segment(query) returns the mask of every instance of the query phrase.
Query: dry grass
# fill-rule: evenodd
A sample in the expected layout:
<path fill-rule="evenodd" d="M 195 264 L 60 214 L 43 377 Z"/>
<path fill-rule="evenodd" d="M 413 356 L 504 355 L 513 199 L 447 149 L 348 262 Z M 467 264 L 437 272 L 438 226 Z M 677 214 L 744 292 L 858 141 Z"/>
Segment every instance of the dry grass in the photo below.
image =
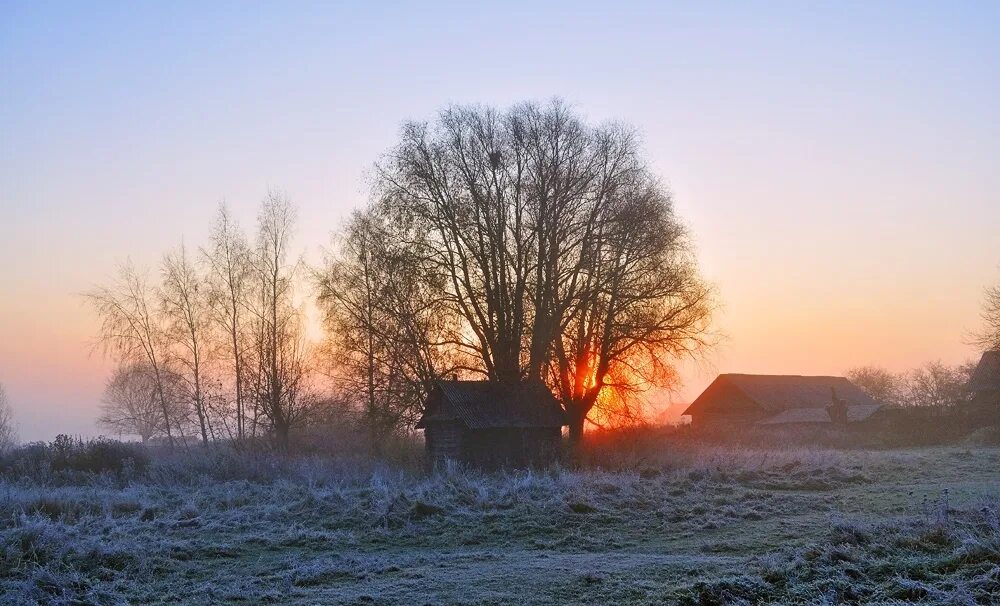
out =
<path fill-rule="evenodd" d="M 154 459 L 143 472 L 58 475 L 48 479 L 9 473 L 0 484 L 0 602 L 29 604 L 220 603 L 448 604 L 667 603 L 716 604 L 859 602 L 985 603 L 981 596 L 996 589 L 998 559 L 996 525 L 1000 454 L 994 449 L 958 447 L 877 452 L 795 448 L 771 449 L 686 444 L 641 452 L 592 449 L 582 468 L 480 474 L 453 469 L 426 476 L 417 464 L 405 468 L 321 457 L 248 459 L 227 453 Z"/>

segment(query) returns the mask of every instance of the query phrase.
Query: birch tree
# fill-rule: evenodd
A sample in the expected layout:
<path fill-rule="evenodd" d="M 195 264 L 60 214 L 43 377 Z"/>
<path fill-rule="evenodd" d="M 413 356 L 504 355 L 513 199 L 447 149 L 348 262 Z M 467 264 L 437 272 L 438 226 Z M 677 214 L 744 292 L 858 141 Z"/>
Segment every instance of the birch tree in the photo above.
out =
<path fill-rule="evenodd" d="M 163 262 L 160 296 L 165 325 L 164 335 L 168 344 L 167 354 L 178 372 L 186 401 L 190 403 L 194 413 L 203 445 L 209 445 L 211 430 L 208 407 L 208 390 L 210 383 L 208 376 L 210 341 L 209 307 L 206 289 L 196 267 L 188 256 L 186 247 L 182 244 L 177 250 L 166 255 Z"/>
<path fill-rule="evenodd" d="M 247 436 L 247 409 L 244 392 L 246 384 L 245 359 L 248 297 L 250 293 L 251 267 L 250 250 L 245 237 L 238 228 L 224 205 L 220 205 L 216 221 L 210 239 L 210 246 L 202 252 L 208 263 L 208 277 L 207 281 L 209 305 L 213 319 L 222 340 L 222 356 L 232 373 L 231 380 L 235 418 L 235 437 L 242 442 Z"/>
<path fill-rule="evenodd" d="M 289 246 L 295 219 L 295 211 L 287 197 L 280 193 L 272 192 L 264 199 L 258 218 L 257 242 L 252 259 L 252 270 L 255 282 L 251 302 L 253 321 L 251 355 L 253 359 L 248 369 L 258 411 L 267 421 L 280 447 L 288 448 L 290 429 L 302 419 L 306 411 L 307 400 L 305 396 L 307 367 L 307 350 L 301 314 L 295 305 L 293 293 L 298 263 L 289 259 Z"/>

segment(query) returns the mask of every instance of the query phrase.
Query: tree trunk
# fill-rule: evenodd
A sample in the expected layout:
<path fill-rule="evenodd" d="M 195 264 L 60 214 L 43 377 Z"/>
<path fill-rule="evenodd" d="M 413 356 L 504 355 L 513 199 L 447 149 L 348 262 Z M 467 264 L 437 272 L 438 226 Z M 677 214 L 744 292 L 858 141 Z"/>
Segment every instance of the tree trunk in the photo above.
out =
<path fill-rule="evenodd" d="M 575 450 L 579 448 L 583 437 L 586 414 L 577 411 L 571 406 L 568 413 L 569 429 L 569 439 L 571 447 Z"/>
<path fill-rule="evenodd" d="M 278 448 L 281 452 L 288 452 L 290 443 L 289 434 L 290 428 L 288 424 L 284 422 L 276 422 L 274 427 L 276 440 Z"/>
<path fill-rule="evenodd" d="M 596 403 L 598 394 L 601 388 L 598 387 L 591 387 L 585 391 L 583 397 L 579 399 L 573 399 L 565 405 L 569 427 L 569 436 L 571 449 L 578 452 L 584 435 L 584 428 L 588 414 Z"/>
<path fill-rule="evenodd" d="M 231 333 L 232 345 L 234 358 L 236 402 L 237 426 L 237 441 L 242 444 L 245 438 L 245 414 L 243 398 L 243 384 L 241 357 L 239 349 L 239 337 L 236 326 L 236 317 L 234 312 L 233 328 Z M 234 310 L 237 304 L 234 297 L 233 302 Z"/>
<path fill-rule="evenodd" d="M 203 446 L 207 447 L 209 443 L 208 431 L 206 421 L 206 416 L 201 403 L 197 404 L 197 414 L 199 422 L 199 427 L 202 439 Z M 196 397 L 200 400 L 200 396 Z"/>
<path fill-rule="evenodd" d="M 203 446 L 207 447 L 209 442 L 206 416 L 207 418 L 207 412 L 205 408 L 204 396 L 201 389 L 200 370 L 200 363 L 196 353 L 194 369 L 195 377 L 195 392 L 194 396 L 196 409 Z"/>
<path fill-rule="evenodd" d="M 175 445 L 174 438 L 171 430 L 170 413 L 163 390 L 162 383 L 162 377 L 158 366 L 155 365 L 155 358 L 152 358 L 156 384 L 156 388 L 161 409 L 164 416 L 164 422 L 170 449 L 173 449 Z"/>

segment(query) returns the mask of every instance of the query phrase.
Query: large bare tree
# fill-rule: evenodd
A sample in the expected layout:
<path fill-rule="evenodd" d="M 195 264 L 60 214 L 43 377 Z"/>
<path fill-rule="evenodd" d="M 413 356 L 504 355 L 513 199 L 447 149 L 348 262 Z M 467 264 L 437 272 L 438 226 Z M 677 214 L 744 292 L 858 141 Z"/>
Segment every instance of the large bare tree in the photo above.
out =
<path fill-rule="evenodd" d="M 528 324 L 528 284 L 532 241 L 523 176 L 526 169 L 526 157 L 512 132 L 513 126 L 507 117 L 490 109 L 454 108 L 445 111 L 435 125 L 411 123 L 404 127 L 402 141 L 381 166 L 377 177 L 383 204 L 395 213 L 397 222 L 418 224 L 412 246 L 423 253 L 447 281 L 446 297 L 468 325 L 470 338 L 459 345 L 476 353 L 486 374 L 494 380 L 516 380 L 522 376 L 521 355 Z"/>
<path fill-rule="evenodd" d="M 140 361 L 147 364 L 153 375 L 157 399 L 164 417 L 164 428 L 169 444 L 174 445 L 175 429 L 181 431 L 182 421 L 175 417 L 166 389 L 168 366 L 167 340 L 162 320 L 157 313 L 157 298 L 155 289 L 151 287 L 145 274 L 137 270 L 131 262 L 127 262 L 120 267 L 116 278 L 110 285 L 96 287 L 84 294 L 101 319 L 99 341 L 105 352 L 116 355 L 121 362 L 133 362 Z"/>
<path fill-rule="evenodd" d="M 612 375 L 621 376 L 632 366 L 630 385 L 671 378 L 672 358 L 702 346 L 710 308 L 709 292 L 694 270 L 694 260 L 666 193 L 651 175 L 633 130 L 617 125 L 590 126 L 559 100 L 545 105 L 527 103 L 505 110 L 464 106 L 447 108 L 435 122 L 405 124 L 400 142 L 379 166 L 376 177 L 378 209 L 406 228 L 404 241 L 442 282 L 442 298 L 464 325 L 458 349 L 474 356 L 488 379 L 503 381 L 546 378 L 559 389 L 570 416 L 573 437 L 579 437 L 587 415 Z"/>

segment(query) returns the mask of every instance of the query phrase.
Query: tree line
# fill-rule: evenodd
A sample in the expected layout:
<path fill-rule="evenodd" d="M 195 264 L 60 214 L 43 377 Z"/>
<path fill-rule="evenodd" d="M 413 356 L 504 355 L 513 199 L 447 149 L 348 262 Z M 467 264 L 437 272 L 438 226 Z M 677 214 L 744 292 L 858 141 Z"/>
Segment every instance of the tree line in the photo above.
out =
<path fill-rule="evenodd" d="M 855 367 L 845 373 L 850 380 L 877 401 L 895 407 L 927 407 L 948 408 L 967 401 L 973 396 L 968 385 L 977 364 L 975 360 L 956 365 L 948 365 L 938 361 L 932 361 L 907 371 L 895 373 L 881 366 L 873 365 Z M 972 333 L 968 340 L 969 344 L 982 351 L 1000 351 L 1000 284 L 984 289 L 981 317 L 982 324 L 979 330 Z"/>
<path fill-rule="evenodd" d="M 128 262 L 121 267 L 114 281 L 85 293 L 101 320 L 100 344 L 120 362 L 107 384 L 100 424 L 110 430 L 139 436 L 144 440 L 161 435 L 171 444 L 194 435 L 204 443 L 222 439 L 244 441 L 264 435 L 273 436 L 280 445 L 288 445 L 290 431 L 311 404 L 305 384 L 309 373 L 303 316 L 293 294 L 301 264 L 290 256 L 289 246 L 295 219 L 294 207 L 283 194 L 272 192 L 262 202 L 255 236 L 250 238 L 237 228 L 225 206 L 220 209 L 208 246 L 192 252 L 183 245 L 163 256 L 157 281 Z"/>
<path fill-rule="evenodd" d="M 967 386 L 976 365 L 974 361 L 956 365 L 947 365 L 937 360 L 904 372 L 894 373 L 880 366 L 863 366 L 854 368 L 846 372 L 847 378 L 878 402 L 895 407 L 927 407 L 948 408 L 966 401 L 972 396 Z"/>
<path fill-rule="evenodd" d="M 253 238 L 241 232 L 223 207 L 208 244 L 194 252 L 182 246 L 165 256 L 156 281 L 126 263 L 113 283 L 85 293 L 101 320 L 100 343 L 121 362 L 108 383 L 101 423 L 106 428 L 143 437 L 163 436 L 169 442 L 195 435 L 203 442 L 271 436 L 287 447 L 291 430 L 325 405 L 353 409 L 369 429 L 372 441 L 413 425 L 433 381 L 453 376 L 498 381 L 543 381 L 557 394 L 567 412 L 571 438 L 580 439 L 586 420 L 616 422 L 639 416 L 639 393 L 652 386 L 672 386 L 676 359 L 697 353 L 708 342 L 713 292 L 699 276 L 688 233 L 675 213 L 670 193 L 650 169 L 634 130 L 622 124 L 591 125 L 559 100 L 546 104 L 525 103 L 504 109 L 476 106 L 450 106 L 433 121 L 405 123 L 398 143 L 376 164 L 371 202 L 348 219 L 320 267 L 306 268 L 289 254 L 295 211 L 287 197 L 273 192 L 264 199 Z M 322 315 L 325 336 L 322 344 L 308 344 L 295 292 L 309 282 Z"/>

